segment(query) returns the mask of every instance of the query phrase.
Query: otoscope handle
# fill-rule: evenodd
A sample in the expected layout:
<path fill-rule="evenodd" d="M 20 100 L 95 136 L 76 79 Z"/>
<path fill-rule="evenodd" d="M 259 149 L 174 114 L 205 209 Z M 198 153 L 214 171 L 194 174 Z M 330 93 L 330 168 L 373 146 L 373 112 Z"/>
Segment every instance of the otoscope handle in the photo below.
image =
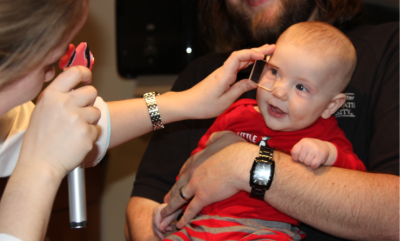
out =
<path fill-rule="evenodd" d="M 85 181 L 84 168 L 83 163 L 80 166 L 76 167 L 73 171 L 68 174 L 69 207 L 70 221 L 70 228 L 83 228 L 87 226 L 86 209 L 86 202 Z M 88 67 L 91 71 L 94 62 L 94 58 L 88 47 L 87 43 L 81 43 L 76 47 L 72 44 L 69 45 L 67 52 L 59 61 L 59 67 L 62 69 L 66 69 L 67 67 L 80 65 Z"/>
<path fill-rule="evenodd" d="M 83 228 L 87 226 L 86 208 L 85 181 L 84 167 L 82 163 L 80 166 L 76 167 L 73 171 L 68 174 L 68 182 L 69 200 L 69 204 L 70 226 L 72 228 Z"/>

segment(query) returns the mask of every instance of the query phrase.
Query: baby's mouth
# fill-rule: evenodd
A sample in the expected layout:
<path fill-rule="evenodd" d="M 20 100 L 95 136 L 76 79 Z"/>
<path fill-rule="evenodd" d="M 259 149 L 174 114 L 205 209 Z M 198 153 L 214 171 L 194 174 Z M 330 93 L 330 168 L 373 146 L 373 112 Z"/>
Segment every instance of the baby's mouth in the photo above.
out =
<path fill-rule="evenodd" d="M 278 118 L 281 118 L 287 115 L 287 113 L 286 113 L 277 107 L 270 105 L 268 105 L 268 110 L 270 115 Z"/>

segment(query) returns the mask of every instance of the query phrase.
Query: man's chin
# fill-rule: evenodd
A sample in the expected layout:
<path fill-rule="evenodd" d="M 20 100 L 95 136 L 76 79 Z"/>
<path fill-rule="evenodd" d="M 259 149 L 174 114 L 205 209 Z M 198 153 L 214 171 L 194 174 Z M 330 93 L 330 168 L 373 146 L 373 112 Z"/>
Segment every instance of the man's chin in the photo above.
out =
<path fill-rule="evenodd" d="M 270 44 L 275 43 L 279 36 L 289 27 L 295 23 L 308 20 L 312 14 L 315 8 L 315 0 L 284 0 L 278 1 L 272 8 L 268 4 L 264 3 L 258 7 L 257 11 L 254 10 L 257 8 L 250 8 L 247 1 L 240 1 L 240 3 L 236 5 L 232 5 L 227 0 L 227 5 L 228 11 L 235 21 L 237 26 L 246 38 L 252 39 L 251 43 L 256 46 L 262 45 L 268 43 Z"/>

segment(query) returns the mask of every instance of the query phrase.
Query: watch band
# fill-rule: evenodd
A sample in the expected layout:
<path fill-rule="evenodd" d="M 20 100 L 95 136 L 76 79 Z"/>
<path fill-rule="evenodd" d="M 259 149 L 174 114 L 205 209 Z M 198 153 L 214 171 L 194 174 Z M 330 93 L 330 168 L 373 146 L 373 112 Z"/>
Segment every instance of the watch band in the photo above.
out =
<path fill-rule="evenodd" d="M 252 187 L 250 195 L 251 198 L 259 199 L 263 200 L 264 198 L 264 194 L 265 196 L 266 189 L 256 187 Z"/>
<path fill-rule="evenodd" d="M 158 108 L 157 104 L 156 99 L 155 97 L 160 95 L 159 93 L 155 92 L 148 92 L 143 95 L 143 97 L 147 105 L 151 121 L 153 126 L 153 130 L 155 131 L 164 128 Z"/>
<path fill-rule="evenodd" d="M 275 163 L 273 160 L 273 156 L 274 150 L 273 148 L 265 147 L 260 147 L 260 149 L 259 156 L 255 158 L 252 168 L 250 172 L 250 185 L 252 189 L 251 190 L 250 197 L 263 200 L 264 198 L 265 193 L 270 187 L 273 179 L 275 167 Z M 269 173 L 267 168 L 267 174 L 265 175 L 269 175 L 268 177 L 264 177 L 264 179 L 268 179 L 267 183 L 264 185 L 256 184 L 255 181 L 256 177 L 255 176 L 255 172 L 257 165 L 267 165 L 267 167 L 269 167 Z"/>
<path fill-rule="evenodd" d="M 261 148 L 260 146 L 259 157 L 260 157 L 264 158 L 269 161 L 273 161 L 273 157 L 274 149 L 269 147 L 262 146 Z"/>

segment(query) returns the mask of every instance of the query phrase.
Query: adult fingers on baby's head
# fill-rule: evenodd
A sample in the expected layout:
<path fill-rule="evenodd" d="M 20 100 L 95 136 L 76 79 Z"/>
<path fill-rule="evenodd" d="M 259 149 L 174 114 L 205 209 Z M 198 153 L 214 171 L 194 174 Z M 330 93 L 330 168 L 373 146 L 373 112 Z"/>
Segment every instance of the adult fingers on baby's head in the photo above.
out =
<path fill-rule="evenodd" d="M 261 60 L 265 58 L 265 55 L 271 54 L 273 53 L 275 49 L 275 45 L 264 45 L 264 46 L 257 48 L 247 49 L 238 51 L 234 51 L 225 62 L 223 66 L 228 72 L 229 73 L 235 73 L 239 70 L 243 69 L 252 64 L 257 60 Z"/>
<path fill-rule="evenodd" d="M 275 50 L 275 44 L 266 44 L 262 46 L 257 48 L 252 48 L 252 50 L 256 51 L 264 55 L 272 54 Z"/>
<path fill-rule="evenodd" d="M 234 57 L 241 63 L 244 63 L 244 65 L 242 64 L 241 67 L 244 68 L 251 64 L 257 60 L 261 60 L 265 57 L 264 54 L 260 53 L 261 52 L 254 50 L 256 49 L 245 49 L 247 50 L 236 51 L 237 55 Z"/>
<path fill-rule="evenodd" d="M 225 62 L 223 66 L 227 73 L 232 73 L 236 74 L 238 70 L 245 68 L 251 64 L 255 62 L 255 60 L 260 60 L 264 58 L 264 55 L 256 51 L 247 49 L 247 50 L 234 51 Z"/>
<path fill-rule="evenodd" d="M 92 80 L 92 76 L 91 72 L 88 68 L 81 66 L 72 66 L 74 67 L 70 67 L 63 72 L 54 79 L 54 81 L 48 86 L 62 92 L 68 92 L 80 83 L 85 84 L 90 84 Z"/>

